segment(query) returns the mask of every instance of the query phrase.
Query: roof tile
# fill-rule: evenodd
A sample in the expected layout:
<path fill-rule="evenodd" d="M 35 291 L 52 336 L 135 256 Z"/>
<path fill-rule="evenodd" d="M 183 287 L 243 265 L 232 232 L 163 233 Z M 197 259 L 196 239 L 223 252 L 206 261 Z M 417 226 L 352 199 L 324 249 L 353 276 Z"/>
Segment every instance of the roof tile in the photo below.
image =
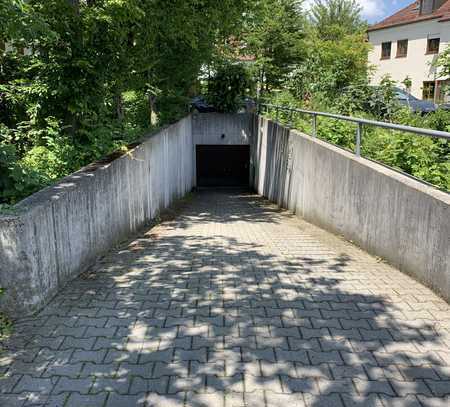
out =
<path fill-rule="evenodd" d="M 373 31 L 396 26 L 434 19 L 439 19 L 439 21 L 448 21 L 450 18 L 450 0 L 447 0 L 442 6 L 430 14 L 420 15 L 420 1 L 414 1 L 413 3 L 390 16 L 380 22 L 369 27 L 369 31 Z"/>

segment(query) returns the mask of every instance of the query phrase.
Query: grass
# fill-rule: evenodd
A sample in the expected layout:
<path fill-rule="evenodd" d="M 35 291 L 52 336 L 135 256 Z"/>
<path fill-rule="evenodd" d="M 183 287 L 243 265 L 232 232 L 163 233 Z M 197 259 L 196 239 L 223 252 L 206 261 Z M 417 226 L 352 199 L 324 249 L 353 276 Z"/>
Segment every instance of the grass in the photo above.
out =
<path fill-rule="evenodd" d="M 1 343 L 7 339 L 11 333 L 12 329 L 12 324 L 10 320 L 4 314 L 0 312 L 0 352 L 1 350 Z M 4 290 L 0 288 L 0 295 L 2 295 Z"/>

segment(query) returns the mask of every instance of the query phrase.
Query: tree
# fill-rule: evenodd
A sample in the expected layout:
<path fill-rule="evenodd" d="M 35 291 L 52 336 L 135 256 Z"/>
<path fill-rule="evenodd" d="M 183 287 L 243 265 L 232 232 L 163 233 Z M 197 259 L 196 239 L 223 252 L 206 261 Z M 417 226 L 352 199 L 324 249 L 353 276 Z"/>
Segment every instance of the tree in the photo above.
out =
<path fill-rule="evenodd" d="M 340 38 L 344 36 L 364 32 L 367 26 L 361 17 L 361 7 L 356 0 L 316 0 L 311 10 L 311 14 L 312 20 L 320 37 L 328 40 Z"/>
<path fill-rule="evenodd" d="M 150 89 L 154 95 L 159 95 L 156 101 L 156 108 L 169 118 L 179 109 L 185 108 L 190 90 L 197 80 L 202 66 L 210 63 L 213 58 L 217 45 L 224 42 L 242 23 L 242 15 L 247 7 L 247 1 L 235 0 L 224 0 L 220 4 L 212 0 L 205 0 L 201 2 L 194 0 L 175 0 L 170 2 L 163 0 L 146 1 L 145 14 L 153 16 L 147 23 L 147 29 L 149 40 L 144 41 L 148 47 L 144 52 L 150 57 L 140 75 L 141 85 Z M 172 106 L 172 111 L 162 112 L 166 106 Z"/>
<path fill-rule="evenodd" d="M 208 98 L 211 104 L 221 112 L 232 113 L 237 112 L 242 102 L 242 98 L 246 93 L 247 89 L 251 86 L 248 72 L 243 64 L 235 63 L 231 63 L 228 61 L 223 61 L 216 69 L 214 76 L 209 80 L 208 87 Z"/>
<path fill-rule="evenodd" d="M 310 12 L 311 18 L 307 26 L 304 44 L 305 53 L 304 60 L 292 70 L 288 86 L 291 91 L 299 100 L 322 99 L 335 102 L 344 89 L 356 83 L 367 82 L 368 67 L 367 60 L 370 47 L 366 40 L 365 27 L 360 15 L 361 8 L 355 0 L 316 0 Z"/>
<path fill-rule="evenodd" d="M 450 46 L 447 46 L 447 47 L 439 56 L 435 64 L 438 69 L 439 77 L 444 78 L 446 78 L 450 77 Z"/>
<path fill-rule="evenodd" d="M 365 39 L 365 33 L 345 34 L 341 38 L 333 39 L 324 38 L 316 27 L 312 26 L 309 31 L 305 47 L 307 53 L 303 62 L 291 72 L 289 86 L 294 95 L 301 100 L 308 100 L 314 97 L 321 97 L 328 101 L 333 101 L 349 86 L 356 83 L 367 82 L 368 70 L 368 54 L 370 46 Z"/>
<path fill-rule="evenodd" d="M 1 171 L 1 177 L 10 177 L 8 182 L 0 181 L 0 185 L 17 185 L 13 174 L 27 172 L 26 167 L 30 167 L 37 172 L 43 185 L 133 140 L 136 131 L 145 131 L 147 123 L 128 123 L 124 114 L 129 110 L 125 104 L 131 101 L 140 108 L 144 99 L 149 101 L 148 112 L 156 111 L 162 124 L 186 113 L 186 101 L 203 65 L 210 62 L 216 46 L 237 30 L 249 0 L 224 0 L 219 3 L 213 0 L 26 0 L 0 0 L 0 41 L 13 46 L 11 51 L 0 53 L 0 152 L 18 164 Z M 15 200 L 22 194 L 9 193 L 7 199 L 0 189 L 0 199 Z M 23 48 L 30 51 L 24 55 Z"/>
<path fill-rule="evenodd" d="M 287 79 L 294 66 L 300 63 L 304 59 L 305 19 L 301 7 L 302 1 L 294 0 L 258 0 L 253 3 L 251 11 L 246 15 L 244 29 L 241 38 L 245 54 L 254 58 L 256 75 L 261 90 L 267 93 L 272 90 L 281 88 Z"/>
<path fill-rule="evenodd" d="M 446 80 L 450 78 L 450 46 L 447 46 L 447 47 L 439 56 L 435 63 L 435 66 L 437 70 L 438 77 Z M 450 94 L 450 90 L 448 85 L 441 90 L 441 91 L 448 95 Z"/>

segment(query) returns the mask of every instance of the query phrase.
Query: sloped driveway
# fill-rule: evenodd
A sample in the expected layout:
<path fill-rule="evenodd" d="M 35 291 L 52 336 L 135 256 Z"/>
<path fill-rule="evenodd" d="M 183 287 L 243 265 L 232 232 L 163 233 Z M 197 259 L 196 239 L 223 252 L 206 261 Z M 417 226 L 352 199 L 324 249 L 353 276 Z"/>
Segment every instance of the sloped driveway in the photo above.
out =
<path fill-rule="evenodd" d="M 450 406 L 450 306 L 421 284 L 346 242 L 274 207 L 255 195 L 227 191 L 199 192 L 182 205 L 176 216 L 143 233 L 132 242 L 114 250 L 87 273 L 71 283 L 37 316 L 17 323 L 15 334 L 0 357 L 0 406 L 46 405 L 51 406 L 231 406 Z"/>

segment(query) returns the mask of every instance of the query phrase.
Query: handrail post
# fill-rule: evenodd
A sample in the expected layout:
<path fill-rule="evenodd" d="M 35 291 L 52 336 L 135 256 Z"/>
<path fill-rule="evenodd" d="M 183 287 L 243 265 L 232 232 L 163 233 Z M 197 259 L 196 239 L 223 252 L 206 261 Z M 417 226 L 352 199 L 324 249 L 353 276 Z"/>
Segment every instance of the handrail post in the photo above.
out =
<path fill-rule="evenodd" d="M 355 153 L 357 157 L 360 157 L 361 155 L 361 142 L 363 130 L 363 124 L 360 122 L 359 121 L 357 126 L 356 133 L 356 140 Z"/>
<path fill-rule="evenodd" d="M 278 123 L 279 119 L 279 108 L 280 107 L 276 106 L 276 118 L 275 122 Z"/>
<path fill-rule="evenodd" d="M 313 123 L 312 133 L 312 137 L 315 138 L 317 137 L 317 115 L 315 114 L 311 115 L 313 116 L 313 121 L 312 125 Z"/>

